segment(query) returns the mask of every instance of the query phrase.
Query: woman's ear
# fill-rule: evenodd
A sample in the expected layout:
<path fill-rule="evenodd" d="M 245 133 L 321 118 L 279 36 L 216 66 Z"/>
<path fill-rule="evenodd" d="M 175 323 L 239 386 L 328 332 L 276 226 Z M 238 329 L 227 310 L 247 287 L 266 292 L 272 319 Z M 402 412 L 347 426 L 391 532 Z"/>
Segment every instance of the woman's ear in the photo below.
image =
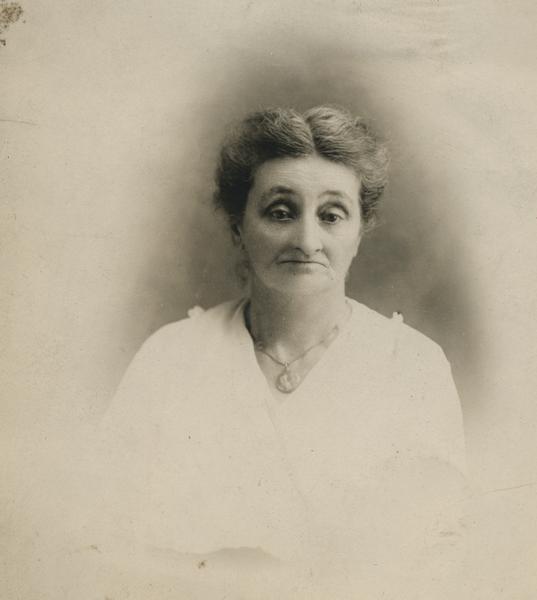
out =
<path fill-rule="evenodd" d="M 233 222 L 232 221 L 231 226 L 232 237 L 234 244 L 239 245 L 241 245 L 241 233 L 239 224 L 237 222 Z"/>
<path fill-rule="evenodd" d="M 353 259 L 354 258 L 357 256 L 359 249 L 362 237 L 362 234 L 360 233 L 356 244 L 355 251 L 353 255 Z"/>
<path fill-rule="evenodd" d="M 353 259 L 357 256 L 362 239 L 364 232 L 365 227 L 364 226 L 363 220 L 361 219 L 360 225 L 355 244 L 355 250 L 353 255 Z"/>

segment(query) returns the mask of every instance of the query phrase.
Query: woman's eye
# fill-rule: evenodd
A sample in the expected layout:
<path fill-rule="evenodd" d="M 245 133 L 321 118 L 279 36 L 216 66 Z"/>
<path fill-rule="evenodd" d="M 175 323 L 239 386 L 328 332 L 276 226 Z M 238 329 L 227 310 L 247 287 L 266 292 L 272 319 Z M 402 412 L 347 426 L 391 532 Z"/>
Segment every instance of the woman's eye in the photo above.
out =
<path fill-rule="evenodd" d="M 273 219 L 279 221 L 289 220 L 292 217 L 291 212 L 283 208 L 274 208 L 269 211 L 269 216 Z"/>
<path fill-rule="evenodd" d="M 321 215 L 321 219 L 325 222 L 327 223 L 334 224 L 343 219 L 342 215 L 336 212 L 328 212 L 330 213 L 325 213 Z"/>

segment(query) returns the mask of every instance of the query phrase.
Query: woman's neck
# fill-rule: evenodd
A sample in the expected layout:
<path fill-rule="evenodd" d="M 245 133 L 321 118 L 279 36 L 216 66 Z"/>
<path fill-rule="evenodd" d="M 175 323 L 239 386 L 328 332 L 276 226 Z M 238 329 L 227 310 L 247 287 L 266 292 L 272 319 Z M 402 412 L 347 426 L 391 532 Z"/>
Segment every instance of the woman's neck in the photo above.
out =
<path fill-rule="evenodd" d="M 264 348 L 270 351 L 284 361 L 291 360 L 306 349 L 322 341 L 331 334 L 336 326 L 342 326 L 348 318 L 350 309 L 346 301 L 344 289 L 331 290 L 325 293 L 302 296 L 285 296 L 258 285 L 251 285 L 250 302 L 248 317 L 250 333 L 256 342 L 261 342 Z"/>

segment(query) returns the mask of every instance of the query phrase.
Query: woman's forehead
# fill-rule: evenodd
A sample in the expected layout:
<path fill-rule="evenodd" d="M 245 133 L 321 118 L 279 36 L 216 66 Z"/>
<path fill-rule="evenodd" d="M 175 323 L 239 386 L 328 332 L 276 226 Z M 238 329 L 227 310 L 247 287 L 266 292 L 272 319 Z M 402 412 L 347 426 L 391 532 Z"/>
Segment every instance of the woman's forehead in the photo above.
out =
<path fill-rule="evenodd" d="M 272 159 L 261 164 L 256 171 L 251 192 L 255 195 L 265 195 L 271 193 L 288 193 L 288 194 L 305 192 L 322 193 L 331 191 L 335 193 L 340 193 L 355 197 L 359 194 L 360 181 L 354 170 L 349 166 L 329 160 L 318 155 L 311 155 L 303 157 L 288 157 Z"/>

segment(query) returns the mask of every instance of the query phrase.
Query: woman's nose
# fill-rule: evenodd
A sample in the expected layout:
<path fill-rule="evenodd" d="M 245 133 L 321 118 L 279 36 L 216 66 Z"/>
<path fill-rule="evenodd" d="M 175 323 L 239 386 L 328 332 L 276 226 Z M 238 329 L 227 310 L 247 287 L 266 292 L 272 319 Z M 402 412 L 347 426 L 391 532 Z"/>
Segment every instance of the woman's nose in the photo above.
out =
<path fill-rule="evenodd" d="M 310 216 L 304 216 L 298 220 L 295 235 L 295 248 L 300 250 L 307 256 L 311 256 L 322 249 L 321 230 L 316 217 Z"/>

